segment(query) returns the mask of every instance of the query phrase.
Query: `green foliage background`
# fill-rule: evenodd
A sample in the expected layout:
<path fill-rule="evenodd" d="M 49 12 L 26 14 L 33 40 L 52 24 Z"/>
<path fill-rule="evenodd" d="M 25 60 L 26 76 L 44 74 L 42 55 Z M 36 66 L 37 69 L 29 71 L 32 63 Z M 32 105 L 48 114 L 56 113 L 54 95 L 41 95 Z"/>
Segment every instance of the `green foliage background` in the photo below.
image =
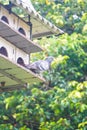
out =
<path fill-rule="evenodd" d="M 10 92 L 0 93 L 0 130 L 87 130 L 87 0 L 57 0 L 53 1 L 49 0 L 38 0 L 36 1 L 32 0 L 33 3 L 37 11 L 40 13 L 50 21 L 60 28 L 65 31 L 65 34 L 57 37 L 53 36 L 49 38 L 45 37 L 38 41 L 40 45 L 44 48 L 44 52 L 38 53 L 31 56 L 32 61 L 45 58 L 47 55 L 51 55 L 56 58 L 52 64 L 52 68 L 50 73 L 46 72 L 43 75 L 50 84 L 40 84 L 28 86 L 27 90 L 23 90 Z M 0 2 L 7 2 L 9 1 L 0 0 Z"/>

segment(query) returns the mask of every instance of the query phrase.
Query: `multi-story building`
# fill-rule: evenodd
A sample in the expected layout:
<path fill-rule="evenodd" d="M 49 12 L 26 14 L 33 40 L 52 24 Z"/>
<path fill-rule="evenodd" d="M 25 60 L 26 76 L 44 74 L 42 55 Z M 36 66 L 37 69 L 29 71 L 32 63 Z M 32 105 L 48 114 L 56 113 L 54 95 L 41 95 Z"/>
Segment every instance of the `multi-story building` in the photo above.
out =
<path fill-rule="evenodd" d="M 61 34 L 64 32 L 58 28 L 54 25 L 48 21 L 39 14 L 37 13 L 32 4 L 30 0 L 10 0 L 9 3 L 7 3 L 4 5 L 0 3 L 0 91 L 5 91 L 22 88 L 22 87 L 26 87 L 27 83 L 32 84 L 30 83 L 39 82 L 43 82 L 44 80 L 44 79 L 38 76 L 29 70 L 25 68 L 25 64 L 29 64 L 30 60 L 30 54 L 33 53 L 44 50 L 38 45 L 39 44 L 33 42 L 33 38 L 40 38 L 44 36 L 49 36 L 53 34 Z M 17 14 L 17 10 L 19 10 L 20 8 L 24 15 L 22 16 Z"/>

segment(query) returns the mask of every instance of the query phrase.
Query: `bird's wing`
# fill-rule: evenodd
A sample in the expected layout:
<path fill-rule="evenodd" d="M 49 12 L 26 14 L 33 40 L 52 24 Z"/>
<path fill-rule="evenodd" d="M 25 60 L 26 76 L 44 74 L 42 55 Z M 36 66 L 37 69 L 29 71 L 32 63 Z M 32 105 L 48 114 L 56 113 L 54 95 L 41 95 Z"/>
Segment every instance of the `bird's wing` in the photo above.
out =
<path fill-rule="evenodd" d="M 45 60 L 40 60 L 38 61 L 37 61 L 31 64 L 27 65 L 27 68 L 36 73 L 41 73 L 39 72 L 43 71 L 49 70 L 50 66 L 50 63 Z"/>
<path fill-rule="evenodd" d="M 41 61 L 40 59 L 39 61 L 37 61 L 26 66 L 27 68 L 31 70 L 36 70 L 40 68 L 38 67 Z"/>
<path fill-rule="evenodd" d="M 41 61 L 39 65 L 38 66 L 41 71 L 44 71 L 49 69 L 49 63 L 46 61 Z"/>

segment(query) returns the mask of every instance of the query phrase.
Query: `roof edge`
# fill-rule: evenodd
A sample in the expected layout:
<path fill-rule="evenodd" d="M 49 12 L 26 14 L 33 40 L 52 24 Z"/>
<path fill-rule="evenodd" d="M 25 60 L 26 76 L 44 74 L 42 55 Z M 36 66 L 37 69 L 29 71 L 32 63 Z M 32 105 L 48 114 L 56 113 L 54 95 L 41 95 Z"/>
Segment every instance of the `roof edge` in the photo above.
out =
<path fill-rule="evenodd" d="M 64 34 L 64 31 L 59 28 L 50 22 L 42 16 L 35 10 L 33 4 L 32 6 L 31 0 L 10 0 L 11 2 L 17 6 L 22 8 L 32 17 L 36 19 L 41 22 L 43 22 L 43 24 L 47 26 L 51 32 L 52 31 L 54 34 Z"/>

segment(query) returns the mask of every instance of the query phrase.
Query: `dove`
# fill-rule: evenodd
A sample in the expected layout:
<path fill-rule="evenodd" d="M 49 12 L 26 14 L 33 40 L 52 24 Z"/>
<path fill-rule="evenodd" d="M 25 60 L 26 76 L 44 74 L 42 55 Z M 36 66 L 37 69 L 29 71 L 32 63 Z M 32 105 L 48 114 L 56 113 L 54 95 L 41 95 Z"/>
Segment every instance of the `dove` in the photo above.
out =
<path fill-rule="evenodd" d="M 32 72 L 40 74 L 40 72 L 41 72 L 45 71 L 50 70 L 51 64 L 54 58 L 51 56 L 48 57 L 44 60 L 39 60 L 31 64 L 26 65 L 26 68 L 32 71 Z"/>

